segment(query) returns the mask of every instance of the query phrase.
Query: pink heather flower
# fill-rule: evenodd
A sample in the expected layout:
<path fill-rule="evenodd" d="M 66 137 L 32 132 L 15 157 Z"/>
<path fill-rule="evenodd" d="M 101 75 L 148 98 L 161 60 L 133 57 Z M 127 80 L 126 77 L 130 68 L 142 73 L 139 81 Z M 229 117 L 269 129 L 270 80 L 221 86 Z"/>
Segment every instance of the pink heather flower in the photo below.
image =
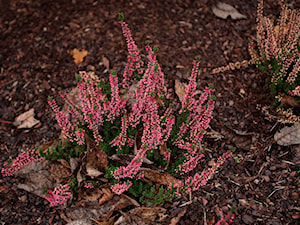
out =
<path fill-rule="evenodd" d="M 149 148 L 145 148 L 141 147 L 140 151 L 139 149 L 136 155 L 130 163 L 125 167 L 126 166 L 122 166 L 118 168 L 114 171 L 112 171 L 112 175 L 113 175 L 115 179 L 119 180 L 125 178 L 131 178 L 135 177 L 138 173 L 143 161 L 143 156 L 144 158 L 146 153 L 148 149 Z"/>
<path fill-rule="evenodd" d="M 84 187 L 89 189 L 93 189 L 94 187 L 94 185 L 90 182 L 86 182 L 85 184 L 84 182 Z"/>
<path fill-rule="evenodd" d="M 4 167 L 1 172 L 4 177 L 7 176 L 12 176 L 13 174 L 24 166 L 42 159 L 43 158 L 36 154 L 34 149 L 31 149 L 18 155 L 16 159 L 13 160 L 11 164 L 4 163 Z"/>
<path fill-rule="evenodd" d="M 289 94 L 295 96 L 299 96 L 300 98 L 300 86 L 297 86 L 293 91 L 289 92 Z"/>
<path fill-rule="evenodd" d="M 118 148 L 117 150 L 121 149 L 121 146 L 125 146 L 126 144 L 131 147 L 132 147 L 134 143 L 134 139 L 132 139 L 127 136 L 128 124 L 128 116 L 126 116 L 122 118 L 122 122 L 121 131 L 119 135 L 114 139 L 112 140 L 110 144 L 113 148 L 113 146 L 118 146 Z"/>
<path fill-rule="evenodd" d="M 48 194 L 43 196 L 49 201 L 51 206 L 55 206 L 64 204 L 67 200 L 71 198 L 72 194 L 71 193 L 70 188 L 67 184 L 65 185 L 60 184 L 59 186 L 54 189 L 54 191 L 49 191 L 46 193 Z"/>
<path fill-rule="evenodd" d="M 201 174 L 197 173 L 192 177 L 188 177 L 185 181 L 181 181 L 175 184 L 176 185 L 169 184 L 169 188 L 173 189 L 178 196 L 181 196 L 180 192 L 181 193 L 188 193 L 192 191 L 193 190 L 197 190 L 202 186 L 206 185 L 208 181 L 213 175 L 218 168 L 223 164 L 228 157 L 232 156 L 232 152 L 227 152 L 220 156 L 214 166 L 211 168 L 202 172 Z"/>
<path fill-rule="evenodd" d="M 127 181 L 123 183 L 122 184 L 118 183 L 114 185 L 111 187 L 112 191 L 119 195 L 126 191 L 131 187 L 133 183 L 131 181 Z"/>
<path fill-rule="evenodd" d="M 227 214 L 228 215 L 226 215 L 218 221 L 215 225 L 228 225 L 232 223 L 234 218 L 235 218 L 235 214 L 234 214 L 229 211 Z"/>
<path fill-rule="evenodd" d="M 113 122 L 117 116 L 118 117 L 121 113 L 126 113 L 126 100 L 121 99 L 121 98 L 119 95 L 118 80 L 117 76 L 110 74 L 109 78 L 111 87 L 111 100 L 109 103 L 109 107 L 108 111 L 107 120 Z"/>
<path fill-rule="evenodd" d="M 56 119 L 59 125 L 62 129 L 62 131 L 66 136 L 66 137 L 70 139 L 70 141 L 73 141 L 74 137 L 73 133 L 74 129 L 73 125 L 71 123 L 65 114 L 61 111 L 60 110 L 56 103 L 56 102 L 53 98 L 52 100 L 48 100 L 48 103 L 54 112 L 55 114 Z"/>
<path fill-rule="evenodd" d="M 130 29 L 128 28 L 128 24 L 122 21 L 120 23 L 122 27 L 124 37 L 126 38 L 127 46 L 129 54 L 128 59 L 123 75 L 123 88 L 128 88 L 131 80 L 132 80 L 133 71 L 138 70 L 139 75 L 143 73 L 143 62 L 141 61 L 140 52 L 138 49 L 136 44 L 132 37 Z"/>

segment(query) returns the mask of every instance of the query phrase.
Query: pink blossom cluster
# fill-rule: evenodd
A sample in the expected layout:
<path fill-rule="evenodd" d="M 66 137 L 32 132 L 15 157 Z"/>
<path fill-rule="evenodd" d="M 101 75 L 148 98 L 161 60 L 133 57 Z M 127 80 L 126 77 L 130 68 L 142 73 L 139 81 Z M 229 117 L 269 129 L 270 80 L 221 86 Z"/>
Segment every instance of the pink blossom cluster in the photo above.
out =
<path fill-rule="evenodd" d="M 225 216 L 218 221 L 215 225 L 228 225 L 232 223 L 234 218 L 235 218 L 235 214 L 234 214 L 229 211 Z"/>
<path fill-rule="evenodd" d="M 99 145 L 103 140 L 101 131 L 104 122 L 108 121 L 112 123 L 118 118 L 121 117 L 121 128 L 119 134 L 110 143 L 111 147 L 115 147 L 118 151 L 126 146 L 132 147 L 134 143 L 134 139 L 128 135 L 129 131 L 133 128 L 138 128 L 142 133 L 138 149 L 134 157 L 128 165 L 118 167 L 111 173 L 118 183 L 113 185 L 112 189 L 115 193 L 120 194 L 129 189 L 132 183 L 129 179 L 139 179 L 144 176 L 140 171 L 143 161 L 147 157 L 147 153 L 155 151 L 159 151 L 159 146 L 167 142 L 170 138 L 172 131 L 176 133 L 173 141 L 175 146 L 182 150 L 185 157 L 184 162 L 178 167 L 177 172 L 182 174 L 190 171 L 196 167 L 198 162 L 203 156 L 200 150 L 200 144 L 208 126 L 214 106 L 214 101 L 210 99 L 211 92 L 211 88 L 205 88 L 200 96 L 196 97 L 196 81 L 200 63 L 197 59 L 193 63 L 193 68 L 191 77 L 179 115 L 176 115 L 171 106 L 166 105 L 166 99 L 169 98 L 165 82 L 164 75 L 158 62 L 156 52 L 149 45 L 145 46 L 148 60 L 144 69 L 144 63 L 141 59 L 140 53 L 132 37 L 127 24 L 122 21 L 121 24 L 127 43 L 129 55 L 123 76 L 122 87 L 128 90 L 130 83 L 134 81 L 133 75 L 138 74 L 142 76 L 133 92 L 121 97 L 119 91 L 118 77 L 111 73 L 109 79 L 111 94 L 109 95 L 104 94 L 102 88 L 98 86 L 98 82 L 92 78 L 91 73 L 80 72 L 81 79 L 78 83 L 78 88 L 80 95 L 80 104 L 76 104 L 67 96 L 61 95 L 69 106 L 69 113 L 77 120 L 76 124 L 72 124 L 67 116 L 59 110 L 56 104 L 53 100 L 49 102 L 64 133 L 73 140 L 79 140 L 82 145 L 84 142 L 84 132 L 75 128 L 84 125 L 93 133 L 94 138 Z M 196 189 L 205 184 L 219 166 L 224 162 L 228 155 L 219 160 L 217 166 L 205 172 L 174 186 L 174 189 L 186 191 L 185 187 L 192 189 Z M 180 116 L 184 117 L 187 114 L 187 119 L 180 124 L 178 130 L 174 131 L 174 126 Z M 162 156 L 165 161 L 169 161 L 173 152 L 167 152 Z M 129 98 L 135 99 L 131 108 L 127 102 Z"/>
<path fill-rule="evenodd" d="M 188 193 L 192 191 L 197 190 L 202 186 L 205 186 L 210 178 L 211 178 L 217 169 L 225 162 L 228 157 L 232 156 L 232 152 L 226 152 L 221 156 L 220 156 L 214 166 L 207 170 L 204 170 L 201 174 L 197 173 L 192 177 L 191 176 L 186 179 L 186 180 L 178 182 L 178 183 L 169 185 L 169 188 L 174 190 L 174 191 L 177 196 L 181 196 L 183 192 L 184 193 Z"/>
<path fill-rule="evenodd" d="M 49 201 L 51 206 L 56 206 L 64 204 L 67 200 L 71 198 L 72 196 L 70 189 L 71 188 L 67 185 L 63 185 L 61 184 L 55 188 L 54 191 L 48 191 L 46 195 L 43 196 Z"/>
<path fill-rule="evenodd" d="M 91 182 L 86 182 L 85 184 L 84 182 L 84 187 L 89 189 L 93 189 L 94 187 L 93 183 Z"/>
<path fill-rule="evenodd" d="M 131 181 L 127 181 L 125 182 L 121 183 L 123 184 L 118 183 L 112 186 L 112 191 L 119 195 L 126 191 L 131 187 L 133 183 Z"/>
<path fill-rule="evenodd" d="M 27 151 L 20 154 L 9 164 L 6 162 L 3 164 L 4 168 L 2 168 L 1 172 L 4 177 L 7 176 L 12 176 L 13 174 L 24 166 L 42 159 L 43 158 L 38 155 L 37 155 L 35 150 L 33 149 L 31 149 Z"/>
<path fill-rule="evenodd" d="M 143 61 L 141 61 L 140 51 L 138 49 L 136 44 L 132 37 L 130 29 L 128 28 L 128 24 L 123 21 L 119 21 L 122 27 L 123 34 L 126 39 L 127 45 L 128 50 L 129 54 L 126 66 L 123 75 L 123 88 L 128 88 L 130 83 L 131 81 L 132 83 L 132 76 L 134 71 L 137 70 L 139 74 L 143 74 Z"/>
<path fill-rule="evenodd" d="M 300 86 L 297 86 L 293 91 L 289 92 L 289 94 L 295 96 L 299 96 L 300 98 Z"/>

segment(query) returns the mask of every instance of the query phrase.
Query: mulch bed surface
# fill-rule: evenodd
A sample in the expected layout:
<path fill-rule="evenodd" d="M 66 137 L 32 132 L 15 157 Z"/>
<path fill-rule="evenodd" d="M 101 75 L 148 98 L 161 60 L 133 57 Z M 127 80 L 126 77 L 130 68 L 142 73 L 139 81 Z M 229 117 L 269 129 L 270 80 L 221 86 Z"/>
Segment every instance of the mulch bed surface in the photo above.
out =
<path fill-rule="evenodd" d="M 257 104 L 266 105 L 273 101 L 264 84 L 264 78 L 254 66 L 244 69 L 216 74 L 210 74 L 211 69 L 228 63 L 250 59 L 247 49 L 248 41 L 255 38 L 256 28 L 255 22 L 257 1 L 223 0 L 248 17 L 244 20 L 220 19 L 215 16 L 210 8 L 218 1 L 201 0 L 195 1 L 166 0 L 162 1 L 140 0 L 125 1 L 63 0 L 58 1 L 44 0 L 0 0 L 0 7 L 0 143 L 0 166 L 10 157 L 14 158 L 23 149 L 35 147 L 47 141 L 58 138 L 59 128 L 47 101 L 48 95 L 58 99 L 58 89 L 69 90 L 76 85 L 75 75 L 78 71 L 92 69 L 102 77 L 108 77 L 108 72 L 103 63 L 103 56 L 110 61 L 110 70 L 115 69 L 121 74 L 126 62 L 127 52 L 125 43 L 118 20 L 118 13 L 123 12 L 139 48 L 142 49 L 146 40 L 153 46 L 159 46 L 158 59 L 166 76 L 168 88 L 173 91 L 175 78 L 187 83 L 194 57 L 200 55 L 202 72 L 198 79 L 199 90 L 212 82 L 215 90 L 214 94 L 217 98 L 211 128 L 225 136 L 219 140 L 206 136 L 203 145 L 207 150 L 206 161 L 214 160 L 231 146 L 236 148 L 235 156 L 239 163 L 232 159 L 228 160 L 207 186 L 192 194 L 192 202 L 182 207 L 188 209 L 178 224 L 212 224 L 218 220 L 220 211 L 226 214 L 230 206 L 236 205 L 236 217 L 233 224 L 267 224 L 271 225 L 296 224 L 299 219 L 299 158 L 295 146 L 283 147 L 276 144 L 273 140 L 273 134 L 283 126 L 266 120 L 262 112 L 256 108 Z M 1 224 L 67 224 L 60 216 L 60 209 L 50 207 L 46 200 L 15 187 L 23 180 L 19 177 L 0 177 L 0 218 Z M 32 129 L 17 129 L 11 124 L 17 116 L 31 108 L 35 109 L 36 117 L 41 123 Z M 178 211 L 180 205 L 190 200 L 188 196 L 173 202 L 163 204 L 169 213 L 168 222 Z M 70 51 L 75 48 L 82 48 L 88 50 L 88 55 L 81 64 L 75 65 Z M 268 0 L 265 4 L 265 14 L 279 15 L 279 7 L 274 1 Z M 290 1 L 290 7 L 299 8 L 300 4 L 296 1 Z M 174 101 L 178 101 L 177 96 L 173 93 Z M 199 165 L 199 170 L 205 165 Z"/>

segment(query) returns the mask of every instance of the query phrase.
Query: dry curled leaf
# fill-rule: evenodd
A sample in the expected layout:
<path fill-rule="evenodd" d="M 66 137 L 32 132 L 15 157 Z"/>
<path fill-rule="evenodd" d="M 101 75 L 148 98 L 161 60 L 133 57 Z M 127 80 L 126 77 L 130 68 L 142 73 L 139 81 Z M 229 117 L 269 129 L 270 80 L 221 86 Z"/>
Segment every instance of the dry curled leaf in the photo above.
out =
<path fill-rule="evenodd" d="M 284 95 L 281 99 L 280 101 L 286 106 L 289 107 L 298 107 L 300 106 L 296 99 L 293 97 L 288 95 Z"/>
<path fill-rule="evenodd" d="M 111 189 L 106 188 L 102 188 L 103 195 L 102 196 L 99 200 L 99 205 L 101 205 L 107 201 L 109 201 L 111 198 L 112 200 L 113 194 L 110 190 Z"/>
<path fill-rule="evenodd" d="M 108 165 L 108 159 L 107 155 L 100 147 L 96 145 L 95 141 L 90 138 L 86 135 L 87 151 L 87 155 L 86 159 L 87 159 L 86 169 L 87 175 L 92 177 L 96 177 L 103 174 L 102 170 Z"/>
<path fill-rule="evenodd" d="M 70 169 L 59 163 L 54 162 L 50 170 L 51 174 L 50 178 L 55 180 L 58 183 L 60 183 L 67 178 L 71 177 L 72 175 Z"/>
<path fill-rule="evenodd" d="M 138 207 L 133 209 L 129 211 L 129 213 L 131 217 L 137 216 L 138 217 L 144 221 L 158 222 L 162 222 L 166 219 L 167 215 L 165 214 L 167 210 L 161 207 L 145 207 L 141 206 L 143 207 Z"/>
<path fill-rule="evenodd" d="M 186 214 L 187 209 L 182 209 L 177 215 L 177 216 L 172 218 L 169 225 L 177 225 L 182 217 Z"/>
<path fill-rule="evenodd" d="M 188 86 L 187 84 L 180 82 L 177 78 L 175 81 L 175 92 L 178 97 L 181 103 L 183 101 L 186 93 L 185 90 Z"/>
<path fill-rule="evenodd" d="M 79 64 L 79 63 L 83 62 L 84 58 L 85 57 L 86 57 L 88 53 L 89 52 L 84 49 L 76 49 L 76 48 L 72 50 L 72 54 L 75 64 Z"/>
<path fill-rule="evenodd" d="M 161 173 L 157 171 L 146 168 L 141 168 L 140 171 L 143 175 L 144 173 L 144 177 L 149 179 L 156 183 L 168 186 L 170 183 L 175 184 L 181 181 L 177 179 L 168 173 L 165 172 Z"/>
<path fill-rule="evenodd" d="M 110 63 L 108 59 L 109 58 L 107 58 L 104 56 L 102 56 L 102 60 L 104 65 L 107 69 L 109 69 Z"/>
<path fill-rule="evenodd" d="M 76 49 L 76 48 L 72 50 L 72 54 L 75 64 L 78 64 L 82 62 L 83 61 L 85 56 L 87 56 L 88 53 L 89 52 L 84 49 Z"/>
<path fill-rule="evenodd" d="M 217 5 L 212 8 L 213 13 L 218 17 L 223 19 L 227 19 L 229 16 L 234 20 L 240 19 L 244 19 L 248 18 L 244 15 L 238 12 L 235 8 L 230 5 L 225 3 L 219 2 Z"/>
<path fill-rule="evenodd" d="M 13 125 L 17 126 L 18 129 L 27 128 L 31 128 L 40 123 L 40 121 L 34 118 L 35 115 L 34 110 L 33 108 L 22 114 L 17 117 L 16 118 L 13 124 Z"/>
<path fill-rule="evenodd" d="M 296 144 L 300 144 L 300 123 L 298 122 L 296 122 L 293 126 L 289 127 L 287 126 L 283 128 L 279 131 L 275 133 L 274 138 L 276 142 L 280 145 L 286 146 Z"/>

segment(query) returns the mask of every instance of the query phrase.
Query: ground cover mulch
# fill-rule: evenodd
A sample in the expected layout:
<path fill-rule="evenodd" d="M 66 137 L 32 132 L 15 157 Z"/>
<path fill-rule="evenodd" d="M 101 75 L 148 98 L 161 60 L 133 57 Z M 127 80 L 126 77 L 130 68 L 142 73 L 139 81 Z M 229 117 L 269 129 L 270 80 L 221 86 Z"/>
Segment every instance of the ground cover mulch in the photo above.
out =
<path fill-rule="evenodd" d="M 210 131 L 203 143 L 208 161 L 214 160 L 231 146 L 237 148 L 234 154 L 236 161 L 230 158 L 207 185 L 193 194 L 162 205 L 167 211 L 168 217 L 164 223 L 169 224 L 172 218 L 183 212 L 178 224 L 213 224 L 234 205 L 236 209 L 236 217 L 233 224 L 299 224 L 299 151 L 296 146 L 281 147 L 273 141 L 273 134 L 283 126 L 266 120 L 264 114 L 255 106 L 269 104 L 273 99 L 264 83 L 265 77 L 253 66 L 244 69 L 215 74 L 211 74 L 211 69 L 232 62 L 249 59 L 247 48 L 249 40 L 255 38 L 255 22 L 257 1 L 223 0 L 248 18 L 243 20 L 221 19 L 216 17 L 210 8 L 218 2 L 206 0 L 193 1 L 167 0 L 162 1 L 138 0 L 126 1 L 62 0 L 58 1 L 42 0 L 0 0 L 0 115 L 0 166 L 9 158 L 14 158 L 23 149 L 35 147 L 49 140 L 57 139 L 59 135 L 59 128 L 47 103 L 48 95 L 58 99 L 57 89 L 70 90 L 76 85 L 75 74 L 81 70 L 92 70 L 104 78 L 110 74 L 103 61 L 108 58 L 110 68 L 121 72 L 126 62 L 126 46 L 118 20 L 118 13 L 123 12 L 139 48 L 142 49 L 146 40 L 153 46 L 159 46 L 158 59 L 166 76 L 169 90 L 173 92 L 174 101 L 179 101 L 174 92 L 174 81 L 178 79 L 183 82 L 187 82 L 193 59 L 200 55 L 202 72 L 198 79 L 199 90 L 212 82 L 217 99 Z M 10 177 L 6 178 L 0 177 L 0 220 L 2 224 L 66 224 L 60 213 L 63 209 L 50 207 L 46 200 L 15 187 L 22 181 L 23 177 Z M 12 123 L 17 116 L 33 108 L 40 123 L 29 129 L 17 129 Z M 88 54 L 83 62 L 76 66 L 70 51 L 75 48 L 87 49 Z M 265 2 L 265 14 L 279 15 L 279 9 L 276 2 L 269 0 Z M 300 8 L 299 1 L 289 1 L 290 8 Z"/>

